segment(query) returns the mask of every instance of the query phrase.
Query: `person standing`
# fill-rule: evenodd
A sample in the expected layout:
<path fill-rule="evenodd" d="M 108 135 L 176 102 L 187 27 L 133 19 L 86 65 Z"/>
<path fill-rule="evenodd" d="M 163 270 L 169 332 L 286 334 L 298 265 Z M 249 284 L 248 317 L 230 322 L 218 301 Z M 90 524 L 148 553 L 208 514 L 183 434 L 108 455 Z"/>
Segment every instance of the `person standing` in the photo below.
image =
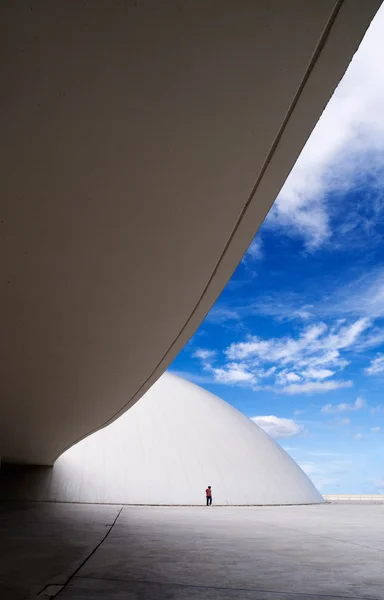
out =
<path fill-rule="evenodd" d="M 206 490 L 206 504 L 207 506 L 212 505 L 212 491 L 211 486 L 208 486 Z"/>

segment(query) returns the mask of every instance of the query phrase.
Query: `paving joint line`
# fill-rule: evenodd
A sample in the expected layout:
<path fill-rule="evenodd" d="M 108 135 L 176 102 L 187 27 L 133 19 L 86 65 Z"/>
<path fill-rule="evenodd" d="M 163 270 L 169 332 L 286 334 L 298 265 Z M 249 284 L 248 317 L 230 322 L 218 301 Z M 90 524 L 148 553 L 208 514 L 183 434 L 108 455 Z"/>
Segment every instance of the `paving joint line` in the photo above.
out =
<path fill-rule="evenodd" d="M 37 595 L 37 597 L 41 596 L 48 587 L 52 586 L 62 586 L 58 592 L 54 597 L 58 597 L 64 591 L 67 586 L 88 561 L 96 552 L 100 547 L 106 540 L 111 532 L 125 506 L 121 505 L 120 509 L 111 525 L 105 525 L 109 527 L 106 533 L 101 540 L 86 557 L 67 579 L 63 582 L 47 583 Z"/>

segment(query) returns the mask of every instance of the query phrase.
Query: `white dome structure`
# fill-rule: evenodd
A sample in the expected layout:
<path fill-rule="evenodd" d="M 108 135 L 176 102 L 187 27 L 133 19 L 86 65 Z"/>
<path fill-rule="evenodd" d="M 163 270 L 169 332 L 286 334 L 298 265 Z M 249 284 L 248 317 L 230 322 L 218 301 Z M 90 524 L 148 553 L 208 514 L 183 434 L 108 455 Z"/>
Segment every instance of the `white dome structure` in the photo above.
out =
<path fill-rule="evenodd" d="M 212 486 L 214 504 L 227 505 L 304 504 L 322 502 L 323 498 L 306 475 L 284 450 L 253 422 L 223 400 L 196 385 L 166 372 L 132 408 L 110 425 L 78 443 L 63 454 L 49 471 L 40 470 L 33 486 L 28 485 L 28 490 L 34 489 L 34 500 L 161 505 L 203 505 L 206 485 Z"/>

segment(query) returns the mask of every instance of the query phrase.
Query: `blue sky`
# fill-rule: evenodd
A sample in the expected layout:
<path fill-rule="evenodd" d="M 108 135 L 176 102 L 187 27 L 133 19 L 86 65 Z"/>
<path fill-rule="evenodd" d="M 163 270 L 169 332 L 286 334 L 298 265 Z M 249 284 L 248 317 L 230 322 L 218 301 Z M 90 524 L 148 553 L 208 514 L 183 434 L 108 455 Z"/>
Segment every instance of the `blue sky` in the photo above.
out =
<path fill-rule="evenodd" d="M 323 493 L 384 493 L 384 134 L 384 12 L 382 8 L 373 22 L 346 74 L 324 112 L 268 216 L 223 293 L 199 329 L 174 362 L 170 369 L 218 395 L 252 418 L 283 446 L 310 476 Z"/>

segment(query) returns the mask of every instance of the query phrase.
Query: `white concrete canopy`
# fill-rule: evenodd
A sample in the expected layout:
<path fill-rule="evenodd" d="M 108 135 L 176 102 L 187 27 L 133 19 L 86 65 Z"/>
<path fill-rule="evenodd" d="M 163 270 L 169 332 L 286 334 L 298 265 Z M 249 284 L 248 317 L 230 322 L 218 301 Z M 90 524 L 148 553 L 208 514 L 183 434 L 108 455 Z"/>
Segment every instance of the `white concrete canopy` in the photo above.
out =
<path fill-rule="evenodd" d="M 76 444 L 60 457 L 52 468 L 28 468 L 22 477 L 18 471 L 12 479 L 12 470 L 2 492 L 12 499 L 67 502 L 112 503 L 156 505 L 200 505 L 205 503 L 205 488 L 211 484 L 214 504 L 228 505 L 303 504 L 323 502 L 323 498 L 306 475 L 281 447 L 252 421 L 226 402 L 200 387 L 166 372 L 133 407 L 111 424 Z"/>
<path fill-rule="evenodd" d="M 50 465 L 70 445 L 114 419 L 136 401 L 163 372 L 205 316 L 235 268 L 275 198 L 380 4 L 379 0 L 239 0 L 92 1 L 4 0 L 0 6 L 1 90 L 1 163 L 0 450 L 3 461 Z"/>

